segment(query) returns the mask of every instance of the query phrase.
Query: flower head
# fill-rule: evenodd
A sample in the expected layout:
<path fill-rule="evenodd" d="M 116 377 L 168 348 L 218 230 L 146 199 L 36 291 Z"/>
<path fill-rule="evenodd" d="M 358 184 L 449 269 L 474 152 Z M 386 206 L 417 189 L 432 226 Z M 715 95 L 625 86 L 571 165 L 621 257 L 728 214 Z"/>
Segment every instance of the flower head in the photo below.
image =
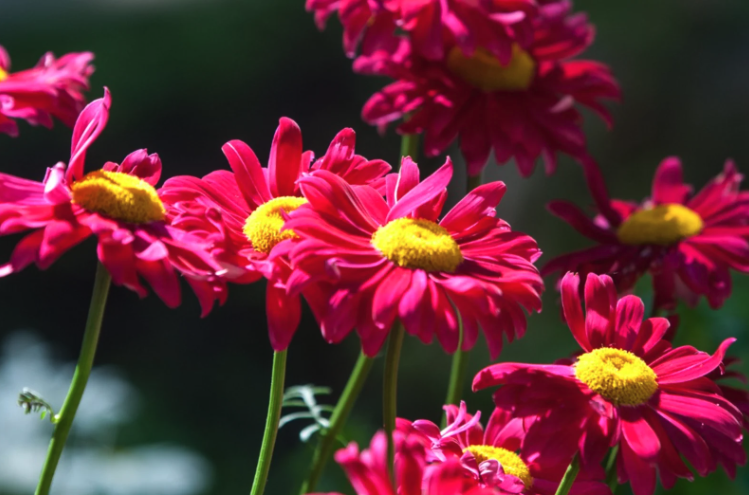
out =
<path fill-rule="evenodd" d="M 601 100 L 619 98 L 619 88 L 605 65 L 591 61 L 569 59 L 585 50 L 593 41 L 593 30 L 584 14 L 570 15 L 571 4 L 565 0 L 540 4 L 537 14 L 516 33 L 514 23 L 511 28 L 515 36 L 500 43 L 477 36 L 466 46 L 459 37 L 445 39 L 441 59 L 425 58 L 405 43 L 389 51 L 385 48 L 359 57 L 354 64 L 356 70 L 392 77 L 395 81 L 370 98 L 363 108 L 363 119 L 382 128 L 389 123 L 411 115 L 398 129 L 401 133 L 424 133 L 424 148 L 428 157 L 440 154 L 459 136 L 461 150 L 467 162 L 469 175 L 477 175 L 485 165 L 492 150 L 498 163 L 502 164 L 514 158 L 523 176 L 533 173 L 536 159 L 543 155 L 548 173 L 555 171 L 557 152 L 563 152 L 583 161 L 587 155 L 579 105 L 591 108 L 610 124 L 611 119 Z M 491 19 L 528 19 L 528 15 L 519 12 L 508 16 L 498 15 Z M 466 33 L 479 33 L 470 22 L 466 27 Z"/>
<path fill-rule="evenodd" d="M 392 481 L 387 464 L 387 440 L 384 432 L 379 432 L 374 436 L 368 449 L 360 451 L 354 442 L 336 453 L 335 458 L 346 473 L 357 495 L 513 495 L 518 492 L 504 490 L 499 487 L 484 487 L 466 475 L 461 465 L 457 460 L 436 464 L 427 465 L 427 453 L 420 435 L 396 430 L 394 434 L 395 452 L 395 479 Z"/>
<path fill-rule="evenodd" d="M 271 259 L 269 255 L 280 242 L 297 237 L 293 230 L 282 230 L 286 216 L 307 202 L 301 194 L 298 183 L 300 178 L 316 170 L 325 170 L 352 184 L 367 185 L 381 189 L 385 186 L 384 175 L 392 168 L 382 160 L 368 160 L 355 153 L 355 132 L 345 128 L 333 139 L 325 155 L 314 161 L 313 152 L 303 151 L 301 130 L 292 119 L 282 118 L 274 136 L 267 168 L 262 167 L 256 155 L 248 145 L 238 140 L 229 141 L 222 148 L 233 172 L 217 170 L 201 178 L 181 176 L 168 179 L 160 192 L 165 203 L 168 217 L 172 224 L 203 239 L 210 247 L 211 254 L 226 269 L 218 276 L 191 282 L 198 288 L 204 315 L 208 313 L 216 300 L 223 303 L 227 293 L 227 282 L 250 283 L 264 276 L 268 279 L 266 303 L 271 344 L 275 350 L 283 350 L 288 346 L 301 316 L 300 297 L 287 294 L 283 283 L 291 271 L 283 256 Z M 304 292 L 315 309 L 312 288 Z"/>
<path fill-rule="evenodd" d="M 424 435 L 429 448 L 427 460 L 435 462 L 448 462 L 459 459 L 467 473 L 483 486 L 504 486 L 506 490 L 514 483 L 516 492 L 528 495 L 553 495 L 557 488 L 571 459 L 564 460 L 540 456 L 532 443 L 525 441 L 525 428 L 522 418 L 513 418 L 510 411 L 496 408 L 484 428 L 480 422 L 480 411 L 474 415 L 467 412 L 465 403 L 461 402 L 460 407 L 449 405 L 444 406 L 447 419 L 447 427 L 441 430 L 429 420 L 418 420 L 411 423 L 401 419 L 398 427 L 406 431 L 413 429 Z M 578 476 L 570 493 L 579 493 L 608 495 L 611 491 L 602 483 L 591 479 L 590 473 L 584 472 Z M 550 464 L 549 460 L 562 462 Z"/>
<path fill-rule="evenodd" d="M 504 194 L 505 186 L 501 181 L 483 185 L 471 192 L 440 220 L 453 167 L 450 160 L 431 176 L 420 182 L 418 166 L 406 157 L 399 173 L 387 176 L 386 199 L 370 187 L 354 187 L 333 174 L 321 170 L 301 179 L 300 187 L 309 204 L 291 213 L 285 228 L 292 229 L 299 238 L 279 246 L 279 253 L 288 254 L 294 270 L 288 282 L 289 291 L 302 290 L 309 283 L 317 283 L 323 294 L 324 308 L 318 315 L 323 334 L 330 342 L 340 342 L 355 326 L 360 336 L 364 352 L 371 357 L 378 352 L 397 318 L 402 322 L 407 332 L 429 343 L 435 335 L 447 352 L 455 352 L 459 341 L 459 315 L 463 326 L 462 349 L 470 349 L 476 342 L 480 325 L 486 336 L 492 357 L 501 351 L 503 332 L 510 340 L 524 333 L 526 321 L 523 310 L 540 310 L 542 282 L 533 264 L 540 254 L 535 241 L 526 235 L 512 231 L 507 223 L 496 217 L 495 209 Z"/>
<path fill-rule="evenodd" d="M 127 156 L 120 165 L 109 161 L 100 169 L 84 175 L 85 152 L 105 127 L 108 119 L 110 102 L 109 92 L 105 90 L 104 98 L 96 100 L 84 109 L 74 127 L 71 156 L 68 167 L 60 163 L 49 169 L 43 182 L 36 182 L 0 173 L 0 235 L 32 231 L 17 244 L 9 262 L 0 267 L 0 277 L 17 272 L 34 262 L 41 269 L 46 269 L 65 252 L 91 235 L 98 237 L 97 256 L 109 272 L 115 284 L 124 286 L 144 297 L 147 293 L 140 280 L 145 280 L 168 306 L 177 307 L 181 300 L 178 272 L 195 278 L 208 277 L 222 269 L 208 255 L 205 244 L 200 239 L 171 226 L 165 220 L 165 207 L 155 187 L 161 175 L 161 163 L 158 155 L 139 150 Z"/>
<path fill-rule="evenodd" d="M 595 247 L 564 255 L 549 261 L 543 269 L 544 273 L 575 271 L 582 273 L 608 274 L 614 279 L 618 291 L 627 291 L 646 273 L 651 273 L 655 297 L 655 306 L 659 309 L 673 309 L 678 295 L 692 305 L 703 295 L 714 309 L 720 307 L 731 292 L 730 270 L 749 273 L 749 193 L 739 190 L 742 178 L 731 161 L 727 162 L 722 173 L 694 196 L 690 185 L 683 184 L 681 162 L 676 158 L 667 158 L 657 167 L 651 197 L 640 203 L 610 199 L 598 169 L 591 162 L 586 166 L 589 185 L 600 214 L 590 220 L 577 206 L 565 201 L 550 202 L 549 209 L 582 234 L 598 243 Z"/>
<path fill-rule="evenodd" d="M 682 461 L 682 454 L 702 477 L 714 470 L 719 462 L 731 473 L 747 459 L 742 446 L 742 413 L 721 391 L 708 375 L 722 369 L 725 352 L 735 339 L 726 339 L 713 356 L 688 346 L 674 348 L 663 337 L 670 326 L 665 318 L 650 318 L 643 321 L 644 307 L 639 297 L 627 296 L 617 301 L 614 285 L 610 277 L 589 274 L 584 290 L 587 315 L 582 312 L 578 276 L 568 273 L 562 281 L 562 302 L 565 319 L 583 352 L 576 360 L 552 365 L 505 363 L 489 366 L 474 378 L 474 390 L 504 384 L 494 396 L 496 406 L 513 412 L 514 416 L 533 421 L 524 441 L 533 443 L 540 455 L 570 456 L 579 451 L 585 467 L 599 464 L 609 446 L 619 444 L 618 471 L 620 482 L 630 481 L 635 495 L 652 495 L 658 472 L 664 488 L 671 488 L 679 477 L 692 479 L 692 473 Z"/>
<path fill-rule="evenodd" d="M 14 136 L 18 136 L 18 127 L 14 119 L 23 119 L 34 125 L 42 125 L 46 127 L 53 127 L 53 116 L 72 128 L 78 115 L 84 107 L 85 101 L 82 92 L 89 89 L 89 78 L 95 69 L 90 65 L 94 55 L 89 52 L 71 53 L 57 59 L 50 53 L 45 54 L 34 68 L 16 72 L 10 72 L 10 58 L 4 48 L 0 45 L 0 133 L 6 133 Z"/>

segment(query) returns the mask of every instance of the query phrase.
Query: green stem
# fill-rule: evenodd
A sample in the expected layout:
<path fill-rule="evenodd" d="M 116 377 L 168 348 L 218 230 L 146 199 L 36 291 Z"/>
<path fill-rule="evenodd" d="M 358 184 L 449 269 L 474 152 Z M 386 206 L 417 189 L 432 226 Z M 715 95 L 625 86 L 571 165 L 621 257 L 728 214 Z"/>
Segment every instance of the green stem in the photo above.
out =
<path fill-rule="evenodd" d="M 287 356 L 287 350 L 274 352 L 271 381 L 271 388 L 268 409 L 264 434 L 254 479 L 251 491 L 251 495 L 261 495 L 264 491 L 267 480 L 279 425 L 283 396 Z"/>
<path fill-rule="evenodd" d="M 95 355 L 111 280 L 109 273 L 103 265 L 99 263 L 96 270 L 95 281 L 82 343 L 80 355 L 68 393 L 63 405 L 55 420 L 55 427 L 35 495 L 48 495 L 50 490 L 55 471 L 62 453 L 90 375 Z"/>
<path fill-rule="evenodd" d="M 475 189 L 482 184 L 482 176 L 480 172 L 478 175 L 472 176 L 467 176 L 467 183 L 466 192 L 469 193 L 473 190 Z"/>
<path fill-rule="evenodd" d="M 618 484 L 616 462 L 619 446 L 617 445 L 611 449 L 607 462 L 606 467 L 606 484 L 610 487 L 612 494 L 615 493 Z"/>
<path fill-rule="evenodd" d="M 300 495 L 313 492 L 334 449 L 337 437 L 340 433 L 360 393 L 372 367 L 374 360 L 368 357 L 362 351 L 358 359 L 342 394 L 337 403 L 330 420 L 330 425 L 321 438 L 314 453 L 310 474 L 302 486 Z"/>
<path fill-rule="evenodd" d="M 417 161 L 418 157 L 419 145 L 419 134 L 406 134 L 402 136 L 401 143 L 401 157 L 411 157 L 412 160 Z"/>
<path fill-rule="evenodd" d="M 567 495 L 572 487 L 573 484 L 580 470 L 579 456 L 576 454 L 574 458 L 573 458 L 564 475 L 555 494 L 556 495 Z"/>
<path fill-rule="evenodd" d="M 383 389 L 383 416 L 384 426 L 387 437 L 387 454 L 388 468 L 392 477 L 393 471 L 393 465 L 395 454 L 395 449 L 393 435 L 395 429 L 397 410 L 396 404 L 397 400 L 397 380 L 400 357 L 404 336 L 404 328 L 400 322 L 396 322 L 391 330 L 385 360 L 384 378 Z"/>

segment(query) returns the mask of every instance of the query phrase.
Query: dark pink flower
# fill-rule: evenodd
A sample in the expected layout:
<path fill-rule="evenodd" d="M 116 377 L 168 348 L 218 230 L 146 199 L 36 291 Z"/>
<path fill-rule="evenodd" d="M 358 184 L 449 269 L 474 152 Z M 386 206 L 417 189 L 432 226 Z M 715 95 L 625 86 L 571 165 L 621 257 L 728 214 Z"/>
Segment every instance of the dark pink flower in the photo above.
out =
<path fill-rule="evenodd" d="M 285 228 L 292 229 L 299 238 L 279 246 L 278 254 L 288 254 L 294 271 L 288 282 L 289 291 L 300 290 L 310 283 L 318 283 L 323 295 L 318 316 L 323 335 L 329 342 L 339 342 L 355 328 L 361 338 L 364 352 L 371 357 L 377 354 L 397 318 L 402 322 L 407 332 L 427 343 L 435 336 L 447 352 L 455 352 L 459 341 L 458 313 L 464 326 L 462 349 L 472 349 L 482 328 L 494 358 L 500 353 L 504 333 L 511 340 L 525 332 L 526 320 L 523 309 L 540 311 L 542 282 L 533 263 L 541 254 L 534 240 L 528 236 L 511 230 L 509 225 L 497 217 L 495 210 L 505 191 L 504 183 L 498 182 L 482 185 L 470 193 L 439 221 L 453 170 L 450 160 L 426 180 L 420 181 L 418 165 L 406 157 L 398 174 L 388 175 L 386 200 L 372 188 L 352 186 L 333 174 L 321 170 L 301 179 L 300 187 L 309 204 L 291 213 Z"/>
<path fill-rule="evenodd" d="M 54 117 L 71 127 L 75 124 L 77 116 L 85 106 L 85 99 L 81 92 L 89 89 L 89 78 L 95 69 L 90 65 L 94 55 L 89 52 L 71 53 L 57 59 L 50 53 L 45 54 L 34 68 L 16 72 L 10 72 L 10 58 L 4 48 L 0 45 L 0 133 L 6 133 L 14 136 L 18 136 L 18 127 L 14 119 L 23 119 L 33 125 L 41 125 L 52 128 Z"/>
<path fill-rule="evenodd" d="M 508 492 L 495 487 L 483 487 L 470 477 L 466 476 L 460 462 L 456 461 L 427 465 L 425 447 L 419 435 L 409 435 L 396 430 L 394 437 L 396 450 L 395 461 L 395 481 L 392 480 L 387 466 L 387 441 L 384 432 L 379 432 L 374 436 L 368 449 L 360 451 L 354 442 L 336 453 L 335 458 L 346 473 L 357 495 L 513 495 L 517 492 Z"/>
<path fill-rule="evenodd" d="M 562 303 L 566 322 L 583 351 L 572 364 L 540 365 L 504 363 L 487 367 L 474 378 L 474 390 L 504 384 L 494 395 L 496 406 L 533 423 L 525 437 L 541 455 L 570 456 L 579 451 L 584 467 L 599 465 L 609 446 L 619 445 L 618 472 L 620 482 L 630 482 L 635 495 L 653 495 L 657 472 L 665 489 L 671 488 L 678 478 L 694 479 L 681 456 L 703 477 L 714 470 L 719 462 L 730 475 L 747 458 L 742 446 L 742 413 L 707 375 L 722 368 L 725 351 L 735 339 L 726 339 L 713 356 L 688 346 L 674 348 L 662 338 L 669 328 L 666 318 L 650 318 L 643 321 L 644 305 L 638 297 L 628 296 L 618 300 L 611 277 L 589 274 L 584 288 L 586 313 L 581 308 L 579 277 L 569 273 L 562 281 Z"/>
<path fill-rule="evenodd" d="M 469 474 L 483 486 L 503 486 L 505 490 L 526 495 L 554 495 L 571 459 L 547 458 L 539 454 L 533 444 L 525 441 L 526 426 L 521 418 L 513 418 L 509 411 L 497 408 L 493 412 L 485 428 L 480 423 L 480 411 L 473 415 L 467 412 L 465 403 L 461 402 L 460 407 L 449 405 L 444 406 L 448 426 L 442 430 L 429 420 L 418 420 L 411 423 L 400 419 L 399 428 L 407 430 L 412 428 L 424 435 L 430 448 L 427 457 L 428 461 L 445 462 L 459 460 Z M 611 490 L 603 483 L 592 478 L 589 472 L 579 474 L 570 494 L 609 495 Z M 562 462 L 550 464 L 549 460 Z"/>
<path fill-rule="evenodd" d="M 284 216 L 305 203 L 297 183 L 300 177 L 317 170 L 326 170 L 353 184 L 369 184 L 376 188 L 384 187 L 384 176 L 392 168 L 382 160 L 368 160 L 355 153 L 355 132 L 351 129 L 344 129 L 336 135 L 325 155 L 315 161 L 312 151 L 303 151 L 301 130 L 292 119 L 282 118 L 274 137 L 267 169 L 263 168 L 252 149 L 242 141 L 234 140 L 227 143 L 222 148 L 233 171 L 219 170 L 199 178 L 184 175 L 167 180 L 160 192 L 166 206 L 168 218 L 172 224 L 199 237 L 209 244 L 212 255 L 226 270 L 212 279 L 191 281 L 200 297 L 204 315 L 208 314 L 217 299 L 223 304 L 227 293 L 227 282 L 250 283 L 264 276 L 268 279 L 266 303 L 271 344 L 277 352 L 287 348 L 301 318 L 301 304 L 298 296 L 289 296 L 283 285 L 291 270 L 284 258 L 269 259 L 270 251 L 282 240 L 296 237 L 292 231 L 282 231 Z M 309 289 L 304 293 L 313 304 L 316 299 Z"/>
<path fill-rule="evenodd" d="M 723 172 L 697 194 L 693 195 L 691 186 L 683 183 L 681 163 L 678 158 L 672 157 L 664 160 L 657 169 L 652 188 L 652 196 L 641 203 L 610 199 L 596 165 L 590 162 L 586 167 L 589 186 L 599 213 L 592 220 L 575 205 L 565 201 L 556 201 L 549 204 L 550 211 L 567 222 L 579 232 L 597 243 L 594 247 L 564 255 L 549 261 L 543 269 L 543 273 L 577 271 L 584 275 L 588 273 L 608 274 L 614 279 L 618 291 L 629 291 L 644 273 L 651 273 L 655 296 L 655 308 L 660 309 L 674 309 L 677 295 L 693 306 L 703 295 L 714 309 L 720 307 L 731 292 L 731 269 L 749 274 L 749 193 L 739 189 L 742 178 L 731 161 L 727 161 Z"/>
<path fill-rule="evenodd" d="M 62 162 L 49 169 L 43 182 L 36 182 L 0 173 L 0 235 L 32 231 L 17 244 L 9 262 L 0 267 L 0 277 L 15 273 L 33 263 L 45 270 L 65 252 L 91 235 L 98 237 L 97 256 L 109 272 L 115 284 L 125 286 L 143 297 L 148 293 L 141 283 L 144 279 L 169 307 L 176 307 L 182 302 L 178 272 L 197 278 L 210 276 L 221 269 L 207 254 L 205 242 L 166 223 L 164 206 L 154 187 L 161 175 L 161 161 L 157 155 L 138 150 L 127 156 L 121 165 L 107 161 L 101 169 L 84 175 L 85 152 L 107 125 L 111 97 L 106 89 L 104 98 L 96 100 L 84 109 L 74 127 L 70 162 L 67 168 Z"/>
<path fill-rule="evenodd" d="M 389 51 L 385 48 L 359 57 L 354 64 L 358 71 L 390 76 L 396 81 L 371 97 L 362 110 L 364 120 L 383 129 L 389 123 L 411 116 L 397 128 L 400 133 L 423 133 L 425 154 L 433 156 L 443 153 L 456 138 L 460 137 L 460 148 L 467 162 L 469 175 L 477 175 L 485 165 L 492 150 L 498 163 L 503 164 L 514 158 L 523 176 L 533 173 L 536 159 L 543 156 L 548 174 L 554 171 L 558 151 L 582 160 L 588 157 L 579 106 L 591 108 L 610 124 L 610 114 L 600 101 L 619 98 L 619 89 L 608 68 L 599 62 L 570 59 L 587 49 L 593 39 L 593 30 L 584 14 L 571 15 L 569 1 L 555 1 L 542 5 L 530 28 L 529 43 L 516 39 L 511 43 L 503 43 L 501 52 L 481 39 L 475 39 L 476 48 L 469 53 L 456 41 L 446 41 L 441 60 L 426 59 L 404 43 Z"/>

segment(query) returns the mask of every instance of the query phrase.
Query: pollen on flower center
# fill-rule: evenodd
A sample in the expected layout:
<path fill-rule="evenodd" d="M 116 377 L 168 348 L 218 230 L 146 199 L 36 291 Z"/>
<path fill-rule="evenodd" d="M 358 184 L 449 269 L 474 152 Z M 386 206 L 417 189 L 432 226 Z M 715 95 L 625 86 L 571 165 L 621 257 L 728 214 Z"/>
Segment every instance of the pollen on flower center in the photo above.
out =
<path fill-rule="evenodd" d="M 604 398 L 616 405 L 636 406 L 647 402 L 658 388 L 656 373 L 640 358 L 630 352 L 614 348 L 598 348 L 579 357 L 575 367 L 575 376 L 593 391 L 599 394 Z"/>
<path fill-rule="evenodd" d="M 515 453 L 503 448 L 486 445 L 472 445 L 464 449 L 464 452 L 470 452 L 474 457 L 478 464 L 491 459 L 498 461 L 506 474 L 519 478 L 524 484 L 526 488 L 530 488 L 534 480 L 526 463 Z"/>
<path fill-rule="evenodd" d="M 243 231 L 252 244 L 254 250 L 263 253 L 269 253 L 275 245 L 284 240 L 293 238 L 297 235 L 291 230 L 281 230 L 285 222 L 281 212 L 289 213 L 295 210 L 307 202 L 304 198 L 289 196 L 283 196 L 271 200 L 259 206 L 246 220 Z"/>
<path fill-rule="evenodd" d="M 8 77 L 8 73 L 4 69 L 0 67 L 0 83 Z"/>
<path fill-rule="evenodd" d="M 699 214 L 680 204 L 662 204 L 653 208 L 637 211 L 628 217 L 619 228 L 617 234 L 620 241 L 625 244 L 632 245 L 644 245 L 649 244 L 663 246 L 668 246 L 700 233 L 703 227 L 703 221 Z"/>
<path fill-rule="evenodd" d="M 506 65 L 502 65 L 498 59 L 487 50 L 483 48 L 478 48 L 471 57 L 467 57 L 459 47 L 452 48 L 447 57 L 446 64 L 450 71 L 472 85 L 486 92 L 503 91 L 520 91 L 528 89 L 532 82 L 535 72 L 535 61 L 531 56 L 516 45 L 514 45 L 510 62 Z"/>
<path fill-rule="evenodd" d="M 394 263 L 404 268 L 421 269 L 431 272 L 454 272 L 463 260 L 463 256 L 457 243 L 444 228 L 433 222 L 421 219 L 399 218 L 388 223 L 378 229 L 372 237 L 371 242 L 384 256 Z"/>
<path fill-rule="evenodd" d="M 85 175 L 82 179 L 71 185 L 72 201 L 89 211 L 98 213 L 113 219 L 129 223 L 145 223 L 163 220 L 165 215 L 165 209 L 154 187 L 138 177 L 119 172 L 99 170 Z"/>

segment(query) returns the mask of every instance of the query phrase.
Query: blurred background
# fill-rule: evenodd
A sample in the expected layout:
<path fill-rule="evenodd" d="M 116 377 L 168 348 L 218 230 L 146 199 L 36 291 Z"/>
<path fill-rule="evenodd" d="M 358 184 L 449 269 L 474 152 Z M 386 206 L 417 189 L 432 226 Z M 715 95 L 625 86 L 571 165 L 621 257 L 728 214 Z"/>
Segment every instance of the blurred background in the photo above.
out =
<path fill-rule="evenodd" d="M 364 156 L 398 162 L 399 137 L 391 131 L 383 137 L 360 120 L 359 112 L 367 97 L 387 81 L 354 75 L 341 49 L 341 28 L 335 18 L 321 34 L 299 0 L 34 0 L 0 0 L 0 42 L 10 53 L 15 71 L 32 66 L 44 52 L 94 51 L 96 58 L 90 98 L 100 97 L 105 84 L 113 93 L 110 124 L 88 154 L 90 169 L 144 147 L 162 156 L 165 177 L 182 174 L 201 175 L 227 166 L 219 147 L 230 139 L 244 139 L 265 163 L 279 116 L 289 116 L 301 124 L 305 147 L 321 155 L 338 130 L 351 126 L 358 134 L 357 151 Z M 272 356 L 265 325 L 263 283 L 232 287 L 228 303 L 201 320 L 196 298 L 185 289 L 182 307 L 170 311 L 153 295 L 141 301 L 129 290 L 112 288 L 94 373 L 53 489 L 58 495 L 188 495 L 249 493 L 264 422 Z M 624 90 L 624 102 L 613 106 L 616 124 L 612 132 L 589 115 L 585 125 L 593 155 L 600 159 L 612 196 L 638 200 L 649 193 L 654 168 L 664 156 L 682 156 L 687 180 L 699 187 L 721 171 L 725 158 L 735 158 L 740 169 L 749 171 L 749 2 L 742 0 L 640 0 L 616 1 L 576 0 L 576 10 L 587 11 L 598 29 L 597 41 L 585 56 L 610 63 Z M 16 407 L 20 389 L 29 386 L 60 408 L 77 357 L 95 270 L 94 243 L 90 241 L 74 249 L 44 273 L 32 268 L 0 281 L 0 495 L 32 494 L 51 432 L 51 424 Z M 554 198 L 570 198 L 585 206 L 591 204 L 579 167 L 566 157 L 551 179 L 539 171 L 529 180 L 520 179 L 513 166 L 488 165 L 486 178 L 505 180 L 509 189 L 498 211 L 514 228 L 535 236 L 544 252 L 542 262 L 568 250 L 588 246 L 587 241 L 545 211 L 545 203 Z M 358 342 L 354 337 L 336 347 L 325 344 L 308 312 L 289 351 L 288 385 L 316 384 L 332 387 L 332 394 L 319 400 L 334 404 L 356 359 Z M 440 417 L 451 359 L 436 345 L 426 347 L 407 337 L 401 369 L 399 415 L 411 419 Z M 683 324 L 678 340 L 712 352 L 726 336 L 739 337 L 730 354 L 749 360 L 749 278 L 736 276 L 734 294 L 722 310 L 680 308 Z M 0 171 L 41 181 L 45 168 L 69 157 L 70 130 L 59 124 L 51 131 L 22 124 L 19 140 L 0 134 Z M 558 298 L 549 279 L 544 313 L 531 316 L 526 338 L 505 347 L 500 361 L 549 362 L 576 349 L 574 340 L 559 318 Z M 296 493 L 307 468 L 313 444 L 298 440 L 304 422 L 293 422 L 281 429 L 267 494 Z M 344 435 L 365 444 L 379 426 L 382 358 L 377 362 Z M 749 469 L 742 469 L 733 484 L 722 471 L 694 482 L 678 481 L 673 494 L 749 493 Z M 350 491 L 339 468 L 331 462 L 319 491 Z M 469 375 L 490 363 L 483 342 L 472 352 Z M 467 396 L 470 409 L 491 410 L 489 392 Z M 0 239 L 0 260 L 7 260 L 18 237 Z M 455 191 L 464 190 L 463 176 L 455 178 Z M 650 293 L 646 282 L 639 293 L 647 300 Z M 421 162 L 431 169 L 442 159 Z"/>

